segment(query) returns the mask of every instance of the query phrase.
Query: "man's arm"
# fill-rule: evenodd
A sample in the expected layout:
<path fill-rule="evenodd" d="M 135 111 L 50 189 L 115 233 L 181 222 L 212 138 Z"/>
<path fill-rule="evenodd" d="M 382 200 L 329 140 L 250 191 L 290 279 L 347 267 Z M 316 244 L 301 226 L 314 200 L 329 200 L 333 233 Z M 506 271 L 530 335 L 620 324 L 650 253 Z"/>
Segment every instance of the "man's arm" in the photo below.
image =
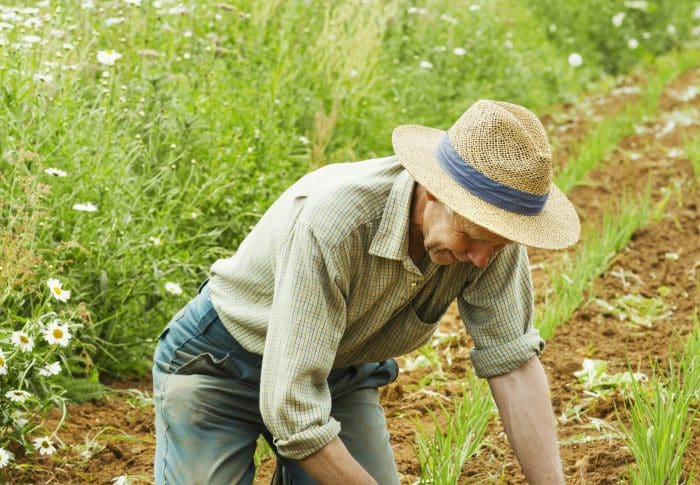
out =
<path fill-rule="evenodd" d="M 376 482 L 351 455 L 340 439 L 336 437 L 329 443 L 318 451 L 307 457 L 300 460 L 299 462 L 308 474 L 321 485 L 349 484 L 350 485 L 376 485 Z"/>
<path fill-rule="evenodd" d="M 544 484 L 564 484 L 564 480 L 557 439 L 555 420 L 552 409 L 547 379 L 539 358 L 535 357 L 519 368 L 507 374 L 488 379 L 492 394 L 496 403 L 507 435 L 527 480 L 531 485 Z"/>

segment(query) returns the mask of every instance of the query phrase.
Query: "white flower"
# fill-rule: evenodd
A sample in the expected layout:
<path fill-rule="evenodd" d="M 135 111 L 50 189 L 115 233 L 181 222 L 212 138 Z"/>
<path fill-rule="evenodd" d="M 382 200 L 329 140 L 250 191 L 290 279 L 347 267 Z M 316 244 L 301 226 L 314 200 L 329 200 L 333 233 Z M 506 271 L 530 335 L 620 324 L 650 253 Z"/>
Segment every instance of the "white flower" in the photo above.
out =
<path fill-rule="evenodd" d="M 51 278 L 47 281 L 47 285 L 49 288 L 53 297 L 58 301 L 65 302 L 69 300 L 72 292 L 62 289 L 62 283 L 59 279 Z"/>
<path fill-rule="evenodd" d="M 623 12 L 619 12 L 613 16 L 612 19 L 612 23 L 615 27 L 619 27 L 621 26 L 623 22 L 625 17 L 625 13 Z"/>
<path fill-rule="evenodd" d="M 700 5 L 698 5 L 695 9 L 693 13 L 693 18 L 698 19 L 700 19 Z"/>
<path fill-rule="evenodd" d="M 15 412 L 13 416 L 13 419 L 15 427 L 22 428 L 27 425 L 29 421 L 24 417 L 24 413 L 20 412 Z"/>
<path fill-rule="evenodd" d="M 57 361 L 47 365 L 39 370 L 40 375 L 45 377 L 49 377 L 54 375 L 58 375 L 61 371 L 61 364 Z"/>
<path fill-rule="evenodd" d="M 548 29 L 550 33 L 556 33 L 558 28 L 557 25 L 553 23 L 549 25 Z"/>
<path fill-rule="evenodd" d="M 669 24 L 667 27 L 667 32 L 668 34 L 673 36 L 674 35 L 677 33 L 677 29 L 676 28 L 673 24 Z"/>
<path fill-rule="evenodd" d="M 49 455 L 53 454 L 56 450 L 48 436 L 43 436 L 45 437 L 35 438 L 33 441 L 35 449 L 42 455 Z"/>
<path fill-rule="evenodd" d="M 2 447 L 0 447 L 0 468 L 2 468 L 6 467 L 9 462 L 10 461 L 14 458 L 13 454 Z"/>
<path fill-rule="evenodd" d="M 141 0 L 124 0 L 125 2 L 126 3 L 133 6 L 140 6 L 141 4 Z"/>
<path fill-rule="evenodd" d="M 4 375 L 7 374 L 7 369 L 5 357 L 3 352 L 1 348 L 0 350 L 0 375 Z"/>
<path fill-rule="evenodd" d="M 630 38 L 627 43 L 628 47 L 633 50 L 637 48 L 639 46 L 639 42 L 635 39 L 634 38 Z"/>
<path fill-rule="evenodd" d="M 481 6 L 476 4 L 472 4 L 469 8 L 469 10 L 473 12 L 476 11 L 480 10 Z"/>
<path fill-rule="evenodd" d="M 460 47 L 457 47 L 453 49 L 453 53 L 458 56 L 463 56 L 466 54 L 466 50 L 464 48 Z"/>
<path fill-rule="evenodd" d="M 96 206 L 90 202 L 86 202 L 88 203 L 79 203 L 75 204 L 72 206 L 73 210 L 84 212 L 95 212 L 98 210 L 97 206 Z"/>
<path fill-rule="evenodd" d="M 10 399 L 10 401 L 18 403 L 23 403 L 32 395 L 24 390 L 12 390 L 6 392 L 5 395 L 6 398 Z"/>
<path fill-rule="evenodd" d="M 66 324 L 61 324 L 60 320 L 56 319 L 50 323 L 44 331 L 44 339 L 50 344 L 56 344 L 65 347 L 67 346 L 69 341 L 72 337 Z"/>
<path fill-rule="evenodd" d="M 105 19 L 105 25 L 108 26 L 116 25 L 124 22 L 126 20 L 122 17 L 112 17 Z"/>
<path fill-rule="evenodd" d="M 170 293 L 174 295 L 180 295 L 182 294 L 182 290 L 181 286 L 177 283 L 173 282 L 166 282 L 165 285 L 165 290 Z"/>
<path fill-rule="evenodd" d="M 579 54 L 574 52 L 574 53 L 570 54 L 568 58 L 568 62 L 570 66 L 574 67 L 578 67 L 582 65 L 583 61 L 583 57 Z"/>
<path fill-rule="evenodd" d="M 66 177 L 68 173 L 64 171 L 56 168 L 51 167 L 47 167 L 44 171 L 46 174 L 59 177 Z"/>
<path fill-rule="evenodd" d="M 20 39 L 24 42 L 28 44 L 34 44 L 42 41 L 42 38 L 38 36 L 34 35 L 22 35 Z"/>
<path fill-rule="evenodd" d="M 308 145 L 310 142 L 308 138 L 302 135 L 298 138 L 299 142 L 305 145 Z"/>
<path fill-rule="evenodd" d="M 12 333 L 11 340 L 12 344 L 19 348 L 22 352 L 31 352 L 35 345 L 34 340 L 30 337 L 24 332 L 20 331 L 16 331 Z"/>
<path fill-rule="evenodd" d="M 97 56 L 97 61 L 104 65 L 114 65 L 116 61 L 122 57 L 122 55 L 115 51 L 111 50 L 107 50 L 105 51 L 98 51 Z"/>
<path fill-rule="evenodd" d="M 115 477 L 111 479 L 111 482 L 115 485 L 129 485 L 132 483 L 130 479 L 125 475 Z"/>
<path fill-rule="evenodd" d="M 433 66 L 430 62 L 426 60 L 422 60 L 419 64 L 419 67 L 423 69 L 432 69 L 433 67 Z"/>
<path fill-rule="evenodd" d="M 162 244 L 162 240 L 158 237 L 156 237 L 150 236 L 149 239 L 154 246 L 161 246 Z"/>
<path fill-rule="evenodd" d="M 84 10 L 89 9 L 94 9 L 94 4 L 92 0 L 85 0 L 80 6 L 80 8 Z"/>
<path fill-rule="evenodd" d="M 37 81 L 40 81 L 44 82 L 48 84 L 52 82 L 54 77 L 50 74 L 35 73 L 32 78 Z"/>

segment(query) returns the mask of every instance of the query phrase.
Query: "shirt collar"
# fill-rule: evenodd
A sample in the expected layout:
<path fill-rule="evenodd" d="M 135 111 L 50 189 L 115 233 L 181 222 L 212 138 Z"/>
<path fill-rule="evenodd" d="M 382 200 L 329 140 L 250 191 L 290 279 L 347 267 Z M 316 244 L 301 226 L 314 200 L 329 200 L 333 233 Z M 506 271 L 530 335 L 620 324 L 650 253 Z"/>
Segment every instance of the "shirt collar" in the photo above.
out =
<path fill-rule="evenodd" d="M 393 184 L 386 203 L 378 230 L 372 240 L 369 250 L 369 254 L 396 260 L 404 260 L 407 256 L 409 239 L 409 224 L 414 181 L 407 171 L 403 170 L 397 177 Z"/>

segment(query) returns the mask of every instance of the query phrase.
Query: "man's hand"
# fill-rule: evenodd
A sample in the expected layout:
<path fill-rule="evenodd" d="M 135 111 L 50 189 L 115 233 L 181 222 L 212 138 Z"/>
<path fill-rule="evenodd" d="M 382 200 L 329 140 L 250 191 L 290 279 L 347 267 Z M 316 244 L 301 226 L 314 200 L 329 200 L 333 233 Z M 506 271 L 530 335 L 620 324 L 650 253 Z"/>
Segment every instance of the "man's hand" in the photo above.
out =
<path fill-rule="evenodd" d="M 546 484 L 564 484 L 564 480 L 557 439 L 555 423 L 546 375 L 539 359 L 535 357 L 520 368 L 504 375 L 488 379 L 492 394 L 496 403 L 507 435 L 527 480 L 531 485 Z"/>
<path fill-rule="evenodd" d="M 299 461 L 301 465 L 308 474 L 321 485 L 333 485 L 337 484 L 360 485 L 377 485 L 376 481 L 368 474 L 352 456 L 340 439 L 336 438 L 318 451 Z"/>

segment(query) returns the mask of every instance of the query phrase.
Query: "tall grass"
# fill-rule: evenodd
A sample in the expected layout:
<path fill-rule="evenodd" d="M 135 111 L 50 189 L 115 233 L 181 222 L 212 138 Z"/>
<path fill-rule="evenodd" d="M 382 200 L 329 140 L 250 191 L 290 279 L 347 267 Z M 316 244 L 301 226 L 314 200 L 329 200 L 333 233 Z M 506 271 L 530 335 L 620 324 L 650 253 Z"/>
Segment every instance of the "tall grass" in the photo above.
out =
<path fill-rule="evenodd" d="M 77 300 L 83 301 L 93 317 L 88 334 L 98 350 L 92 357 L 100 370 L 112 373 L 147 371 L 155 334 L 194 291 L 214 260 L 230 254 L 280 192 L 311 168 L 330 162 L 348 161 L 391 153 L 390 131 L 398 124 L 410 122 L 445 128 L 470 104 L 478 98 L 508 99 L 537 110 L 572 96 L 608 74 L 604 64 L 587 57 L 579 68 L 566 62 L 572 46 L 551 38 L 548 15 L 517 0 L 496 0 L 467 7 L 460 3 L 429 0 L 416 5 L 406 0 L 331 2 L 297 0 L 225 3 L 161 0 L 131 6 L 120 0 L 96 2 L 94 9 L 65 0 L 38 3 L 38 14 L 21 1 L 2 9 L 5 25 L 0 32 L 0 169 L 7 183 L 0 187 L 0 200 L 12 200 L 11 190 L 23 174 L 16 169 L 19 153 L 34 152 L 43 165 L 67 171 L 67 177 L 54 177 L 34 171 L 37 181 L 50 187 L 42 206 L 47 214 L 26 241 L 27 255 L 52 255 L 30 269 L 0 310 L 2 324 L 12 325 L 11 314 L 30 319 L 45 297 L 35 289 L 58 272 Z M 97 52 L 109 48 L 123 55 L 111 67 L 97 62 Z M 654 40 L 668 37 L 656 25 L 669 19 L 649 14 L 645 21 L 656 28 Z M 583 33 L 589 26 L 574 17 L 557 25 Z M 688 36 L 678 9 L 672 11 L 679 41 Z M 168 280 L 182 284 L 183 295 L 170 295 L 163 287 Z M 95 203 L 98 212 L 84 213 L 72 210 L 74 203 Z M 623 44 L 617 48 L 638 62 L 647 58 L 640 49 L 629 54 Z M 6 204 L 0 219 L 8 217 Z"/>
<path fill-rule="evenodd" d="M 698 414 L 698 399 L 700 395 L 700 329 L 696 315 L 694 329 L 678 361 L 670 360 L 667 369 L 654 368 L 654 374 L 647 385 L 633 381 L 631 388 L 633 401 L 627 411 L 627 415 L 630 420 L 630 427 L 625 429 L 625 441 L 635 459 L 636 466 L 630 467 L 630 480 L 631 484 L 694 483 L 694 469 L 684 475 L 683 464 L 686 449 L 693 438 L 695 421 Z"/>

